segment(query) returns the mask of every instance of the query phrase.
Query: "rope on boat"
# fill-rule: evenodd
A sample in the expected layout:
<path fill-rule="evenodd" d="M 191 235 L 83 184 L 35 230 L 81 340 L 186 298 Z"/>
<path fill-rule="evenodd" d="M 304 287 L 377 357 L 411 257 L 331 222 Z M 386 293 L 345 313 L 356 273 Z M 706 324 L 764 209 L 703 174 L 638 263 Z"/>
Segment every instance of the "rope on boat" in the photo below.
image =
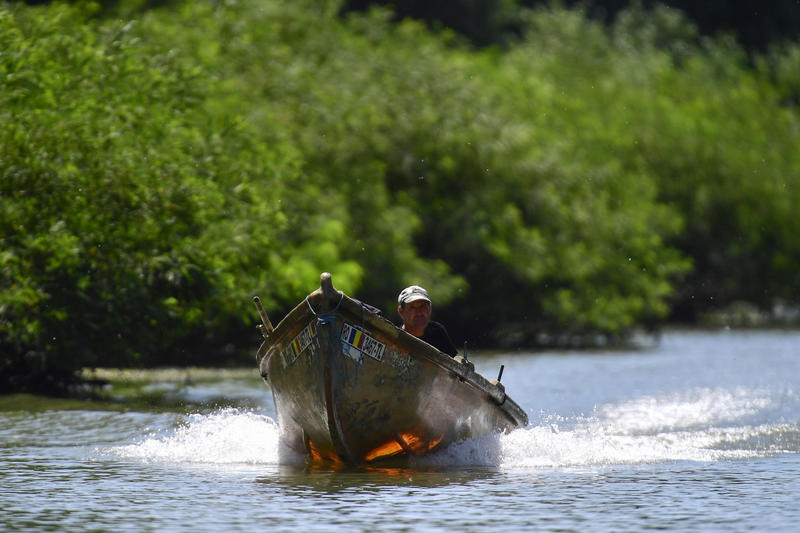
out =
<path fill-rule="evenodd" d="M 317 313 L 313 308 L 310 302 L 309 298 L 310 294 L 306 296 L 305 301 L 311 312 L 317 319 L 319 324 L 327 324 L 333 320 L 333 316 L 339 308 L 342 302 L 344 297 L 344 293 L 340 292 L 340 300 L 333 309 L 327 312 L 323 313 Z"/>
<path fill-rule="evenodd" d="M 317 313 L 312 306 L 308 295 L 305 300 L 308 307 L 311 312 L 317 319 L 318 324 L 333 324 L 335 314 L 338 310 L 343 300 L 344 294 L 340 292 L 340 300 L 332 310 L 322 313 Z M 333 327 L 328 329 L 330 350 L 333 350 L 334 343 L 338 343 L 341 347 L 342 358 L 350 359 L 350 357 L 344 354 L 345 345 L 349 346 L 342 338 L 340 333 L 337 328 Z M 333 356 L 329 358 L 333 367 L 345 382 L 351 382 L 351 377 L 347 369 L 346 361 L 341 361 L 341 366 L 339 359 Z M 358 361 L 355 361 L 355 372 L 352 377 L 352 381 L 353 385 L 357 384 L 359 371 L 363 360 L 363 352 L 360 352 Z M 359 302 L 361 307 L 362 323 L 361 328 L 364 329 L 365 323 L 365 308 L 363 303 Z"/>

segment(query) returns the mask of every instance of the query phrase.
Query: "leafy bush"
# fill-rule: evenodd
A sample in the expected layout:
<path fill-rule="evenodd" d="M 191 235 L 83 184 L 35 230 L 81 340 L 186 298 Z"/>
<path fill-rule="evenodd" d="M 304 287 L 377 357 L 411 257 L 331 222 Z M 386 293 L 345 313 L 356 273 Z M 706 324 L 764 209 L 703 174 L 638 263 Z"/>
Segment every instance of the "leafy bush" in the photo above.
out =
<path fill-rule="evenodd" d="M 81 9 L 57 5 L 44 8 L 5 7 L 0 13 L 1 70 L 4 80 L 0 100 L 0 199 L 0 336 L 2 388 L 47 388 L 82 366 L 180 363 L 198 359 L 192 349 L 209 341 L 221 342 L 218 331 L 240 331 L 246 313 L 242 304 L 259 289 L 268 305 L 307 289 L 323 267 L 335 266 L 349 274 L 345 282 L 357 281 L 361 271 L 353 262 L 340 262 L 334 244 L 343 230 L 324 221 L 321 245 L 312 249 L 295 238 L 298 225 L 306 234 L 316 229 L 291 222 L 281 204 L 292 197 L 287 191 L 298 176 L 298 163 L 288 148 L 268 145 L 235 116 L 207 113 L 205 106 L 214 104 L 219 82 L 197 63 L 135 35 L 134 22 L 96 24 Z"/>
<path fill-rule="evenodd" d="M 395 24 L 383 9 L 340 17 L 339 2 L 227 0 L 173 4 L 108 19 L 98 16 L 91 4 L 38 6 L 0 5 L 0 388 L 47 388 L 84 366 L 198 363 L 222 356 L 221 345 L 250 350 L 257 342 L 249 297 L 258 292 L 276 319 L 316 285 L 320 271 L 332 271 L 337 287 L 391 311 L 398 289 L 413 282 L 428 286 L 454 337 L 482 345 L 551 343 L 598 337 L 622 338 L 637 326 L 659 324 L 667 316 L 692 316 L 731 302 L 798 305 L 800 252 L 793 240 L 800 230 L 792 209 L 800 203 L 796 47 L 788 44 L 750 65 L 732 40 L 702 39 L 677 11 L 629 9 L 609 29 L 580 11 L 556 6 L 527 13 L 525 39 L 507 50 L 465 48 L 448 32 L 436 34 L 412 20 Z M 135 1 L 120 7 L 121 14 L 149 4 Z"/>
<path fill-rule="evenodd" d="M 534 43 L 497 59 L 494 52 L 478 54 L 459 48 L 415 23 L 389 24 L 385 11 L 375 11 L 364 17 L 352 17 L 340 28 L 318 13 L 299 25 L 281 18 L 298 16 L 281 12 L 237 17 L 247 29 L 238 29 L 249 45 L 231 63 L 267 98 L 254 104 L 256 116 L 281 116 L 283 126 L 308 161 L 309 172 L 323 190 L 339 191 L 349 217 L 355 215 L 344 249 L 375 275 L 366 277 L 362 292 L 368 299 L 392 297 L 401 283 L 416 280 L 434 286 L 437 303 L 463 296 L 443 314 L 463 332 L 472 326 L 475 308 L 466 302 L 480 302 L 480 342 L 501 343 L 514 328 L 513 340 L 531 342 L 541 331 L 619 334 L 646 318 L 656 319 L 665 315 L 672 281 L 688 264 L 664 243 L 680 229 L 680 215 L 657 201 L 658 191 L 653 176 L 622 169 L 613 152 L 625 138 L 615 138 L 606 131 L 605 115 L 592 114 L 576 95 L 560 97 L 558 88 L 541 80 L 550 65 L 565 64 L 564 79 L 578 72 L 585 80 L 586 55 L 581 63 L 556 63 L 570 54 L 579 57 L 587 37 L 561 36 L 551 24 L 548 28 L 560 49 L 549 51 L 552 63 L 522 63 L 544 52 Z M 446 280 L 447 270 L 426 265 L 416 268 L 396 259 L 410 235 L 420 255 L 448 264 L 461 279 Z M 562 26 L 578 23 L 590 28 L 611 59 L 609 38 L 600 25 L 584 22 L 579 12 L 556 12 L 547 15 Z M 286 40 L 292 42 L 291 54 L 276 52 Z M 247 50 L 259 50 L 259 58 L 247 56 Z M 280 111 L 261 111 L 277 104 Z"/>

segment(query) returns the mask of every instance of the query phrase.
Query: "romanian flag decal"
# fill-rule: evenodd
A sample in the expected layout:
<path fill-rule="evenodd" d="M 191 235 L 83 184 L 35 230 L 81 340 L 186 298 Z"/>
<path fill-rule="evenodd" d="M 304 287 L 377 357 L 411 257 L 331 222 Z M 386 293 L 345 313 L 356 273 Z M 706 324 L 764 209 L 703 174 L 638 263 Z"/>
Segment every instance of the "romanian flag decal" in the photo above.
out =
<path fill-rule="evenodd" d="M 317 332 L 316 325 L 316 319 L 313 319 L 292 341 L 285 346 L 281 353 L 284 361 L 284 365 L 288 365 L 294 363 L 302 352 L 311 344 Z"/>

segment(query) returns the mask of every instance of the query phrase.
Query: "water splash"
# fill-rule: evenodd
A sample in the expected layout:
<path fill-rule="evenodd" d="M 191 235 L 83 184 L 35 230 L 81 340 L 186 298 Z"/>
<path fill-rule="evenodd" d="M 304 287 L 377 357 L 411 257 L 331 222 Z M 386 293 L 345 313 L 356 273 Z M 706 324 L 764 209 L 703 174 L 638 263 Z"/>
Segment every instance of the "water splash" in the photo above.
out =
<path fill-rule="evenodd" d="M 603 407 L 598 411 L 601 419 L 610 429 L 628 434 L 647 434 L 685 429 L 699 429 L 755 421 L 774 411 L 778 403 L 773 393 L 765 390 L 754 390 L 739 388 L 733 390 L 700 388 L 670 395 L 650 396 Z"/>
<path fill-rule="evenodd" d="M 123 457 L 149 461 L 224 464 L 277 464 L 281 461 L 283 450 L 279 443 L 279 428 L 275 421 L 269 417 L 252 412 L 233 408 L 226 408 L 210 414 L 197 414 L 189 415 L 187 420 L 171 431 L 150 434 L 139 443 L 115 448 L 109 451 Z"/>
<path fill-rule="evenodd" d="M 784 453 L 800 453 L 800 427 L 797 396 L 790 390 L 781 392 L 745 389 L 696 389 L 677 394 L 645 397 L 599 406 L 590 416 L 562 417 L 557 415 L 543 416 L 538 424 L 503 435 L 489 435 L 479 439 L 456 443 L 437 453 L 411 460 L 411 467 L 442 467 L 465 466 L 498 467 L 506 470 L 656 463 L 679 461 L 718 461 L 760 457 Z M 207 415 L 195 414 L 172 430 L 151 434 L 138 443 L 113 449 L 113 453 L 123 457 L 148 461 L 218 464 L 301 464 L 303 459 L 281 445 L 279 426 L 272 418 L 250 411 L 228 408 Z"/>
<path fill-rule="evenodd" d="M 461 465 L 496 466 L 505 469 L 550 468 L 659 463 L 678 461 L 719 461 L 769 456 L 784 453 L 800 453 L 800 428 L 797 398 L 791 390 L 775 395 L 762 390 L 737 389 L 733 391 L 719 389 L 697 389 L 674 395 L 650 396 L 599 407 L 591 416 L 566 418 L 554 415 L 542 417 L 541 423 L 506 435 L 488 436 L 478 440 L 458 443 L 435 455 L 417 460 L 422 465 L 449 466 Z"/>
<path fill-rule="evenodd" d="M 676 461 L 717 461 L 767 456 L 779 453 L 799 453 L 800 448 L 797 444 L 800 430 L 796 415 L 796 399 L 791 391 L 777 395 L 761 390 L 694 389 L 680 394 L 644 397 L 615 404 L 602 406 L 590 417 L 551 423 L 548 427 L 536 427 L 510 434 L 502 440 L 503 448 L 502 464 L 508 466 L 570 466 L 654 463 Z M 786 405 L 793 405 L 794 421 L 786 420 Z"/>

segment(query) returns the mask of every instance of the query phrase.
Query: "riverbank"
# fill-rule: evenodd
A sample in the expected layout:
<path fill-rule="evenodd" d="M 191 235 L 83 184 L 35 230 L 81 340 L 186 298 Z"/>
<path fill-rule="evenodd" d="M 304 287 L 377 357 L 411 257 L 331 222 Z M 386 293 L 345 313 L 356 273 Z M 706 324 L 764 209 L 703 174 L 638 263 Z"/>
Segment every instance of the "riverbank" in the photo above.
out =
<path fill-rule="evenodd" d="M 160 411 L 183 412 L 221 404 L 247 407 L 254 403 L 248 400 L 254 389 L 269 395 L 269 390 L 263 383 L 256 368 L 204 368 L 192 366 L 184 368 L 122 369 L 107 368 L 85 369 L 78 374 L 79 382 L 64 393 L 55 396 L 21 393 L 0 395 L 0 411 L 17 411 L 42 412 L 52 410 L 141 411 Z M 247 396 L 242 398 L 242 389 L 247 390 Z"/>

